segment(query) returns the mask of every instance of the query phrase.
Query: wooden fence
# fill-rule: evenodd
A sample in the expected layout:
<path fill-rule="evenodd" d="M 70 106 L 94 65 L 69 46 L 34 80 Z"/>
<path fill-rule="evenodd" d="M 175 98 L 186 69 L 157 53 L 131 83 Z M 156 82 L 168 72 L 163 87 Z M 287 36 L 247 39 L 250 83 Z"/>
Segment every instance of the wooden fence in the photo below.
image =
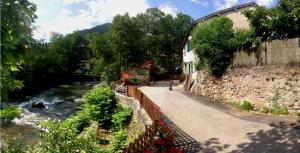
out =
<path fill-rule="evenodd" d="M 154 139 L 157 135 L 157 131 L 160 125 L 159 124 L 160 119 L 162 114 L 159 107 L 153 102 L 142 92 L 138 89 L 138 86 L 127 86 L 127 96 L 133 97 L 134 98 L 138 100 L 153 122 L 151 126 L 146 126 L 146 129 L 143 135 L 139 136 L 134 142 L 129 145 L 127 149 L 124 150 L 125 153 L 138 153 L 143 152 L 154 144 Z"/>
<path fill-rule="evenodd" d="M 160 119 L 161 115 L 161 113 L 160 109 L 155 103 L 139 90 L 137 86 L 127 86 L 127 96 L 129 96 L 134 98 L 138 100 L 153 122 L 154 121 Z"/>
<path fill-rule="evenodd" d="M 127 149 L 124 150 L 124 153 L 141 153 L 143 152 L 152 146 L 154 142 L 154 137 L 158 136 L 157 135 L 157 131 L 160 125 L 159 124 L 158 120 L 154 121 L 151 126 L 146 126 L 146 129 L 143 135 L 140 135 L 134 142 L 129 145 Z"/>

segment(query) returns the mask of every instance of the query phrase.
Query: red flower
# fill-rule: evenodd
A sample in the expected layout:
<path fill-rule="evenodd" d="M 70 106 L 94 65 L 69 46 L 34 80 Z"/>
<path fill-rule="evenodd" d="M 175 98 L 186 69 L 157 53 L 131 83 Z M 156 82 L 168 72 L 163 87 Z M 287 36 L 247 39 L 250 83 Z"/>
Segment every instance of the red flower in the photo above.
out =
<path fill-rule="evenodd" d="M 162 119 L 159 121 L 160 125 L 165 125 L 164 121 Z"/>

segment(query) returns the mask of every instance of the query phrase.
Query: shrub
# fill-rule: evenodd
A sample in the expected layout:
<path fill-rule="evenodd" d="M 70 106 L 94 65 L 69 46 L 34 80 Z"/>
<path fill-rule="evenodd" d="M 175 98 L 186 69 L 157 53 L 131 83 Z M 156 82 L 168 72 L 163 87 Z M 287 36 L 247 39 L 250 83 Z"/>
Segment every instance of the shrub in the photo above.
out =
<path fill-rule="evenodd" d="M 270 113 L 277 115 L 281 114 L 282 115 L 288 115 L 289 114 L 288 109 L 286 106 L 276 106 L 278 107 L 273 107 L 270 109 Z"/>
<path fill-rule="evenodd" d="M 5 141 L 5 143 L 1 147 L 0 152 L 3 153 L 25 153 L 24 148 L 25 150 L 24 141 L 19 138 L 12 137 L 8 137 Z"/>
<path fill-rule="evenodd" d="M 88 114 L 87 114 L 85 110 L 83 110 L 79 112 L 75 115 L 67 119 L 63 122 L 62 126 L 69 127 L 76 129 L 79 133 L 86 127 L 88 126 L 90 122 L 90 118 Z"/>
<path fill-rule="evenodd" d="M 231 106 L 240 110 L 249 111 L 254 109 L 253 105 L 249 102 L 248 101 L 244 101 L 240 102 L 233 101 L 231 102 L 230 103 Z"/>
<path fill-rule="evenodd" d="M 120 131 L 115 132 L 113 138 L 109 144 L 107 148 L 107 151 L 110 153 L 122 153 L 126 146 L 127 135 L 125 131 L 124 130 L 120 130 Z"/>
<path fill-rule="evenodd" d="M 247 101 L 243 101 L 240 103 L 240 107 L 242 110 L 249 111 L 254 109 L 253 105 L 249 102 Z"/>
<path fill-rule="evenodd" d="M 207 62 L 208 67 L 213 74 L 217 76 L 221 76 L 225 71 L 227 67 L 230 63 L 230 59 L 232 55 L 236 48 L 233 46 L 232 39 L 234 38 L 233 23 L 229 18 L 225 17 L 219 17 L 213 19 L 210 21 L 202 23 L 195 28 L 193 32 L 193 43 L 196 49 L 196 53 L 200 60 L 197 64 L 203 65 L 207 65 L 202 62 Z M 196 66 L 201 68 L 202 66 Z"/>
<path fill-rule="evenodd" d="M 47 121 L 42 123 L 42 128 L 47 129 L 47 131 L 42 133 L 40 133 L 41 140 L 39 144 L 37 144 L 35 148 L 34 147 L 35 152 L 46 152 L 53 153 L 60 152 L 58 153 L 69 152 L 100 152 L 99 148 L 97 148 L 93 141 L 88 140 L 78 135 L 77 134 L 77 130 L 72 127 L 61 126 L 60 122 L 55 120 L 51 120 L 53 121 Z"/>
<path fill-rule="evenodd" d="M 21 112 L 21 110 L 16 106 L 9 106 L 3 109 L 0 109 L 0 119 L 5 121 L 9 122 L 15 118 L 20 116 Z"/>
<path fill-rule="evenodd" d="M 108 127 L 111 123 L 111 118 L 113 113 L 116 106 L 117 101 L 115 97 L 114 93 L 110 88 L 106 87 L 99 87 L 101 88 L 96 88 L 92 90 L 84 96 L 84 104 L 83 108 L 87 111 L 92 120 L 94 120 L 98 122 L 102 127 Z"/>
<path fill-rule="evenodd" d="M 269 108 L 265 106 L 261 107 L 261 112 L 266 113 L 270 113 L 276 115 L 280 115 L 278 114 L 283 115 L 287 115 L 289 114 L 288 109 L 286 106 L 278 106 L 277 104 L 277 106 Z"/>
<path fill-rule="evenodd" d="M 148 69 L 139 69 L 138 71 L 137 69 L 137 74 L 140 75 L 147 75 L 149 73 Z"/>
<path fill-rule="evenodd" d="M 130 108 L 125 108 L 121 106 L 119 106 L 118 109 L 117 108 L 115 112 L 112 116 L 112 122 L 115 128 L 119 130 L 120 129 L 121 129 L 131 120 L 133 113 L 132 109 Z"/>
<path fill-rule="evenodd" d="M 270 110 L 268 107 L 264 106 L 262 106 L 260 111 L 263 113 L 268 113 Z"/>

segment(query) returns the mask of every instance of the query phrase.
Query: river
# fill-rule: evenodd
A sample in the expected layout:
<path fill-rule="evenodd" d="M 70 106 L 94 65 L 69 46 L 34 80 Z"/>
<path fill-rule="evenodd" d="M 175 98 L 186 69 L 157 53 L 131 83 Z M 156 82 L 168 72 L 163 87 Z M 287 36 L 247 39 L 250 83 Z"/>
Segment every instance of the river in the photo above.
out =
<path fill-rule="evenodd" d="M 34 144 L 39 141 L 38 135 L 38 131 L 41 131 L 38 127 L 38 123 L 45 120 L 54 119 L 63 120 L 73 114 L 81 104 L 80 99 L 82 95 L 89 91 L 95 85 L 100 82 L 75 82 L 70 84 L 64 85 L 60 85 L 55 88 L 50 88 L 47 90 L 43 91 L 36 95 L 32 97 L 27 97 L 27 100 L 23 101 L 17 101 L 11 102 L 17 105 L 22 109 L 22 113 L 20 118 L 16 118 L 10 123 L 1 123 L 0 131 L 1 139 L 1 145 L 8 136 L 21 138 L 24 141 L 29 144 Z M 32 103 L 43 103 L 45 108 L 32 108 Z M 75 102 L 69 99 L 73 99 L 76 98 Z"/>

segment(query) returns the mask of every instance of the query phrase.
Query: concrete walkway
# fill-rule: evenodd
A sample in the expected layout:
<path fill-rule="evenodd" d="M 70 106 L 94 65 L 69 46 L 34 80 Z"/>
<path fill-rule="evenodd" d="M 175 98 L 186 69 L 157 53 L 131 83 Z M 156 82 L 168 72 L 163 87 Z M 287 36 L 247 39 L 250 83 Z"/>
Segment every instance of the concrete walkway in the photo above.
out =
<path fill-rule="evenodd" d="M 174 87 L 174 91 L 169 91 L 167 87 L 141 87 L 140 89 L 154 102 L 160 107 L 162 112 L 175 124 L 183 131 L 200 143 L 200 152 L 243 152 L 264 153 L 268 152 L 273 153 L 300 153 L 300 122 L 293 119 L 263 115 L 257 115 L 250 113 L 237 112 L 227 108 L 216 102 L 211 102 L 206 99 L 188 94 L 184 92 L 178 87 Z"/>

